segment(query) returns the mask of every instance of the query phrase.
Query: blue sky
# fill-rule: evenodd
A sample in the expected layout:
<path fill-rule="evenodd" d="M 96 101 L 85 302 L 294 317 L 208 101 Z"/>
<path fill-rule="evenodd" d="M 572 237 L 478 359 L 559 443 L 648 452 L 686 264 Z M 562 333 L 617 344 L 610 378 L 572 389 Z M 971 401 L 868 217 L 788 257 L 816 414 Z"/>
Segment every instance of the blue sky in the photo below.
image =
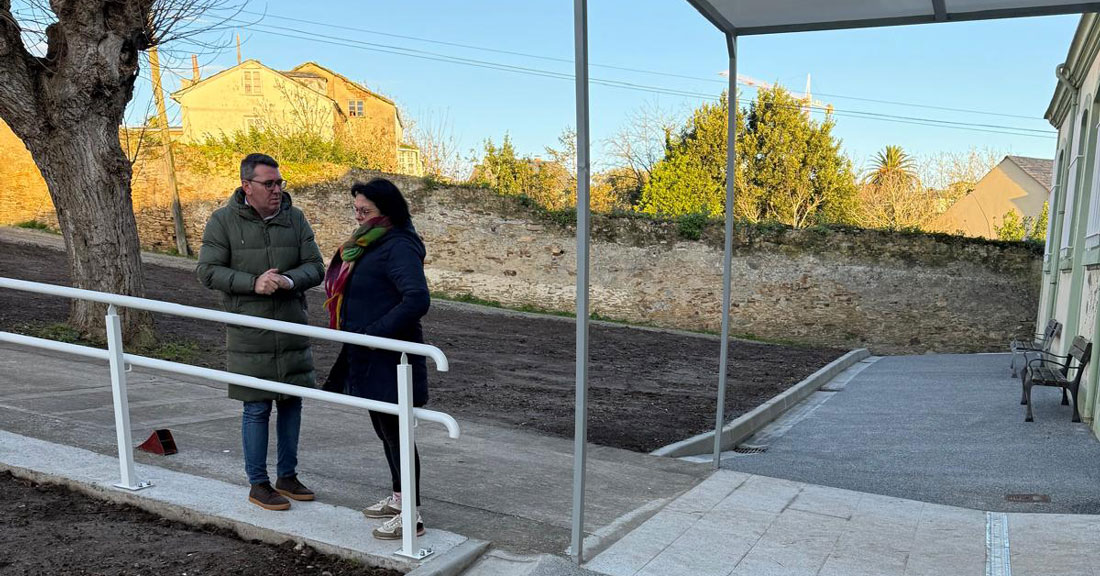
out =
<path fill-rule="evenodd" d="M 575 124 L 573 81 L 530 74 L 571 75 L 573 70 L 572 2 L 565 0 L 505 0 L 383 2 L 342 0 L 319 3 L 277 1 L 251 4 L 248 10 L 268 13 L 258 25 L 242 29 L 244 55 L 281 70 L 311 59 L 394 98 L 408 117 L 447 117 L 464 152 L 477 147 L 488 136 L 497 141 L 507 132 L 521 153 L 544 154 L 543 147 L 554 144 L 562 129 Z M 964 151 L 973 146 L 1029 156 L 1053 157 L 1053 129 L 1042 119 L 1055 85 L 1054 67 L 1064 59 L 1078 19 L 1077 15 L 1039 18 L 749 37 L 740 40 L 739 73 L 801 91 L 810 73 L 815 99 L 832 104 L 838 112 L 835 133 L 857 166 L 886 144 L 900 145 L 915 156 Z M 591 77 L 702 95 L 688 97 L 596 85 L 591 90 L 593 153 L 598 163 L 602 157 L 602 142 L 620 128 L 629 114 L 648 102 L 683 115 L 725 87 L 720 73 L 728 67 L 723 36 L 686 2 L 667 0 L 590 0 L 589 13 Z M 850 117 L 847 113 L 867 113 L 1047 131 L 1046 137 L 1000 134 Z M 205 72 L 210 73 L 236 64 L 234 47 L 203 58 Z M 849 97 L 974 110 L 1027 118 L 986 115 L 854 100 Z M 139 86 L 128 120 L 137 121 L 147 109 L 149 88 Z M 543 59 L 400 38 L 396 35 L 537 55 Z M 594 64 L 626 67 L 691 77 L 683 78 L 603 68 Z M 529 69 L 527 74 L 485 68 L 486 63 Z M 166 74 L 166 89 L 178 87 L 178 75 Z M 478 67 L 438 59 L 476 59 Z M 180 74 L 190 77 L 190 62 L 176 65 Z M 420 58 L 407 56 L 409 49 L 421 51 Z M 322 22 L 316 25 L 284 18 Z M 741 98 L 753 95 L 747 87 Z"/>

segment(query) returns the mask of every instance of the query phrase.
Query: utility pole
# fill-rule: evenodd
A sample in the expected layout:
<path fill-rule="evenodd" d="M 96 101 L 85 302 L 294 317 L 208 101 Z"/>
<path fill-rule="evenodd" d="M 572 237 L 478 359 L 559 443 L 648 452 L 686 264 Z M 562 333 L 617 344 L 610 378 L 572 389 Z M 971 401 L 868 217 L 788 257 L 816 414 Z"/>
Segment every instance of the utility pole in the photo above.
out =
<path fill-rule="evenodd" d="M 242 64 L 241 42 L 239 33 L 237 33 L 236 36 L 237 61 L 238 65 Z"/>
<path fill-rule="evenodd" d="M 158 113 L 158 122 L 160 126 L 165 158 L 167 163 L 167 171 L 168 181 L 172 196 L 172 213 L 175 231 L 176 246 L 178 253 L 182 256 L 189 256 L 181 205 L 179 197 L 171 140 L 162 87 L 158 53 L 156 47 L 151 47 L 148 52 L 152 77 L 153 91 Z"/>
<path fill-rule="evenodd" d="M 806 104 L 805 108 L 805 112 L 807 119 L 811 119 L 811 113 L 813 105 L 813 101 L 811 91 L 811 76 L 808 72 L 807 76 L 806 85 L 804 96 Z"/>

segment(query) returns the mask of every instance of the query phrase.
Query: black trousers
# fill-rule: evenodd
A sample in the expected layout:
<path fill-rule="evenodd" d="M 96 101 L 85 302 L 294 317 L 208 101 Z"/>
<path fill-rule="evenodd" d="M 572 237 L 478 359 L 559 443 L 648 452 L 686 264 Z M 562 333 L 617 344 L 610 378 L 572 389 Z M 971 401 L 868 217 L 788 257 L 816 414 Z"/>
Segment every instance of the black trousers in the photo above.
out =
<path fill-rule="evenodd" d="M 398 416 L 374 411 L 369 411 L 372 424 L 377 435 L 383 444 L 386 458 L 391 472 L 392 488 L 393 492 L 401 492 L 400 444 L 399 423 Z M 420 491 L 420 459 L 414 443 L 414 467 L 416 483 L 416 505 L 421 506 Z M 402 494 L 403 499 L 409 496 Z"/>

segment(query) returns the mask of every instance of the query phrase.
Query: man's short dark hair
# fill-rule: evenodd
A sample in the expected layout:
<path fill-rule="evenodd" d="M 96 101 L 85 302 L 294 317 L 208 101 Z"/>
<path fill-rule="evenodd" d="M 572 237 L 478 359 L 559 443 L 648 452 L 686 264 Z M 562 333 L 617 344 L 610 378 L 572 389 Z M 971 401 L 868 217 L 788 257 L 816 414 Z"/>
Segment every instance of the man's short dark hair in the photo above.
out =
<path fill-rule="evenodd" d="M 260 153 L 251 153 L 244 158 L 241 162 L 240 169 L 240 176 L 242 180 L 249 180 L 253 177 L 256 165 L 265 165 L 276 169 L 280 166 L 273 157 Z"/>
<path fill-rule="evenodd" d="M 357 182 L 351 187 L 351 194 L 353 198 L 360 194 L 375 204 L 380 213 L 388 218 L 395 227 L 404 227 L 411 219 L 407 202 L 395 184 L 386 178 L 375 178 L 366 183 Z"/>

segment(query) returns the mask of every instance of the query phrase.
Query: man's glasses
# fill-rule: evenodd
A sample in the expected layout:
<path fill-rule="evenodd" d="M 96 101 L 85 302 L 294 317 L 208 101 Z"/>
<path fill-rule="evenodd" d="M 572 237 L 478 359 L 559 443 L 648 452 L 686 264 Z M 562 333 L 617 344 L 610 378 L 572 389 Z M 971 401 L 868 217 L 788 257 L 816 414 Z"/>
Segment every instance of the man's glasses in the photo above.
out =
<path fill-rule="evenodd" d="M 288 181 L 284 179 L 274 180 L 261 181 L 249 179 L 247 181 L 262 185 L 265 189 L 269 190 L 273 190 L 277 187 L 285 190 L 288 186 Z"/>

